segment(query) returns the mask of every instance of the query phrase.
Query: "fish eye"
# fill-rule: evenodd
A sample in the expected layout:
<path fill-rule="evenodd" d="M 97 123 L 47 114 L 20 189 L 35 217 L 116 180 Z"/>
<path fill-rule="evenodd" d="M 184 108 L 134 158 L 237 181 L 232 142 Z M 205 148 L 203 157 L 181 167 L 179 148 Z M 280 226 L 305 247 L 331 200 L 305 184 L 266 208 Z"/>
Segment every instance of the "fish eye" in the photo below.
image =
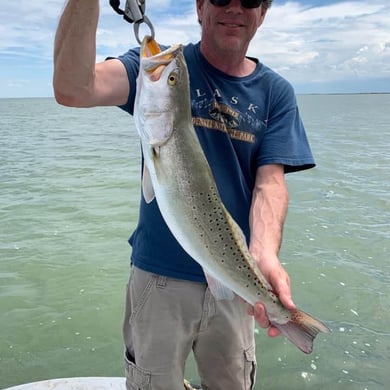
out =
<path fill-rule="evenodd" d="M 168 84 L 171 86 L 173 86 L 177 84 L 178 79 L 178 75 L 176 73 L 172 72 L 168 77 Z"/>

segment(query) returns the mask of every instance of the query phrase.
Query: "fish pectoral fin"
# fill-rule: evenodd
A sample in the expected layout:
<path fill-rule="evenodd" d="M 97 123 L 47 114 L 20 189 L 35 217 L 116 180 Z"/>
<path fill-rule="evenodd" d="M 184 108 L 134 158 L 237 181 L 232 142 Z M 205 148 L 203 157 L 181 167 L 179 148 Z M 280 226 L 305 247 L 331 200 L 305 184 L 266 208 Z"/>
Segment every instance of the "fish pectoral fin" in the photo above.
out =
<path fill-rule="evenodd" d="M 151 179 L 150 173 L 146 165 L 144 165 L 142 181 L 142 192 L 146 203 L 151 203 L 155 197 L 155 195 Z"/>
<path fill-rule="evenodd" d="M 208 286 L 212 294 L 216 300 L 233 300 L 235 296 L 234 292 L 230 289 L 224 285 L 222 283 L 205 272 L 205 274 L 208 284 Z"/>

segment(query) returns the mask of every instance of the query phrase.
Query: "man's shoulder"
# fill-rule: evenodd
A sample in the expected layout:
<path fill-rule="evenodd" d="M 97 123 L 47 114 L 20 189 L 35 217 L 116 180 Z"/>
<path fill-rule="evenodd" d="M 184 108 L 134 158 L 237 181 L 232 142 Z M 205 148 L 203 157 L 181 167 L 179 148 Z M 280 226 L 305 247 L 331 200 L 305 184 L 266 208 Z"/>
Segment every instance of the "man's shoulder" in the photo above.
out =
<path fill-rule="evenodd" d="M 283 77 L 278 71 L 270 67 L 263 63 L 260 63 L 260 72 L 264 77 L 264 75 L 272 80 L 282 83 L 290 84 L 288 80 Z"/>
<path fill-rule="evenodd" d="M 185 57 L 187 61 L 193 57 L 195 55 L 196 55 L 199 45 L 197 44 L 192 43 L 188 43 L 184 45 L 183 46 L 183 52 Z"/>
<path fill-rule="evenodd" d="M 278 92 L 282 93 L 287 96 L 295 94 L 294 89 L 291 83 L 283 76 L 275 70 L 264 64 L 259 64 L 260 68 L 257 76 L 261 79 L 262 86 L 268 86 L 272 89 L 274 94 Z"/>

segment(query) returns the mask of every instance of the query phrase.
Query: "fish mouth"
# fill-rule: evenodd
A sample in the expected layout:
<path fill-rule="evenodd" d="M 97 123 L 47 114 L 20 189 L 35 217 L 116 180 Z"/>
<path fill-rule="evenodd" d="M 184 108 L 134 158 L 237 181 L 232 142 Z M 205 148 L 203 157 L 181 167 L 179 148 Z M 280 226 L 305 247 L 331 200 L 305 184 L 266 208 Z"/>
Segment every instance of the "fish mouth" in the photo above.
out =
<path fill-rule="evenodd" d="M 141 60 L 141 64 L 142 68 L 145 72 L 151 81 L 158 81 L 167 65 L 171 63 L 177 56 L 177 55 L 182 49 L 182 45 L 180 44 L 173 45 L 166 50 L 162 51 L 159 45 L 154 38 L 150 36 L 146 36 L 143 40 L 141 46 L 141 50 L 140 54 Z"/>
<path fill-rule="evenodd" d="M 142 42 L 141 47 L 141 58 L 146 58 L 155 56 L 162 52 L 161 48 L 157 42 L 153 37 L 149 36 L 145 36 L 145 37 Z"/>

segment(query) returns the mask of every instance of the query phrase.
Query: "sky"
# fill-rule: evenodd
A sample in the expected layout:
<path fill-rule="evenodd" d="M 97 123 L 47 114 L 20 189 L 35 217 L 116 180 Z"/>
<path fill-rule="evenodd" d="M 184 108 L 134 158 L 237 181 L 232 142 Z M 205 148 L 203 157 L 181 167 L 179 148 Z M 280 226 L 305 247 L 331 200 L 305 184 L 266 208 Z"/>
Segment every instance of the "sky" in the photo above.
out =
<path fill-rule="evenodd" d="M 257 58 L 291 82 L 297 93 L 357 93 L 390 92 L 390 0 L 355 0 L 345 1 L 329 0 L 295 0 L 291 1 L 275 0 L 264 21 L 251 43 L 248 54 Z M 64 5 L 64 0 L 32 0 L 4 1 L 0 5 L 0 98 L 21 97 L 53 97 L 52 84 L 53 62 L 53 44 L 57 24 Z M 163 44 L 198 42 L 200 35 L 195 9 L 195 0 L 146 0 L 146 14 L 154 25 L 157 40 Z M 133 26 L 127 23 L 110 8 L 108 0 L 100 0 L 101 9 L 97 37 L 97 61 L 103 60 L 106 56 L 116 56 L 137 45 L 133 31 Z M 148 34 L 148 28 L 142 27 L 139 35 Z M 122 7 L 126 0 L 121 0 Z"/>

